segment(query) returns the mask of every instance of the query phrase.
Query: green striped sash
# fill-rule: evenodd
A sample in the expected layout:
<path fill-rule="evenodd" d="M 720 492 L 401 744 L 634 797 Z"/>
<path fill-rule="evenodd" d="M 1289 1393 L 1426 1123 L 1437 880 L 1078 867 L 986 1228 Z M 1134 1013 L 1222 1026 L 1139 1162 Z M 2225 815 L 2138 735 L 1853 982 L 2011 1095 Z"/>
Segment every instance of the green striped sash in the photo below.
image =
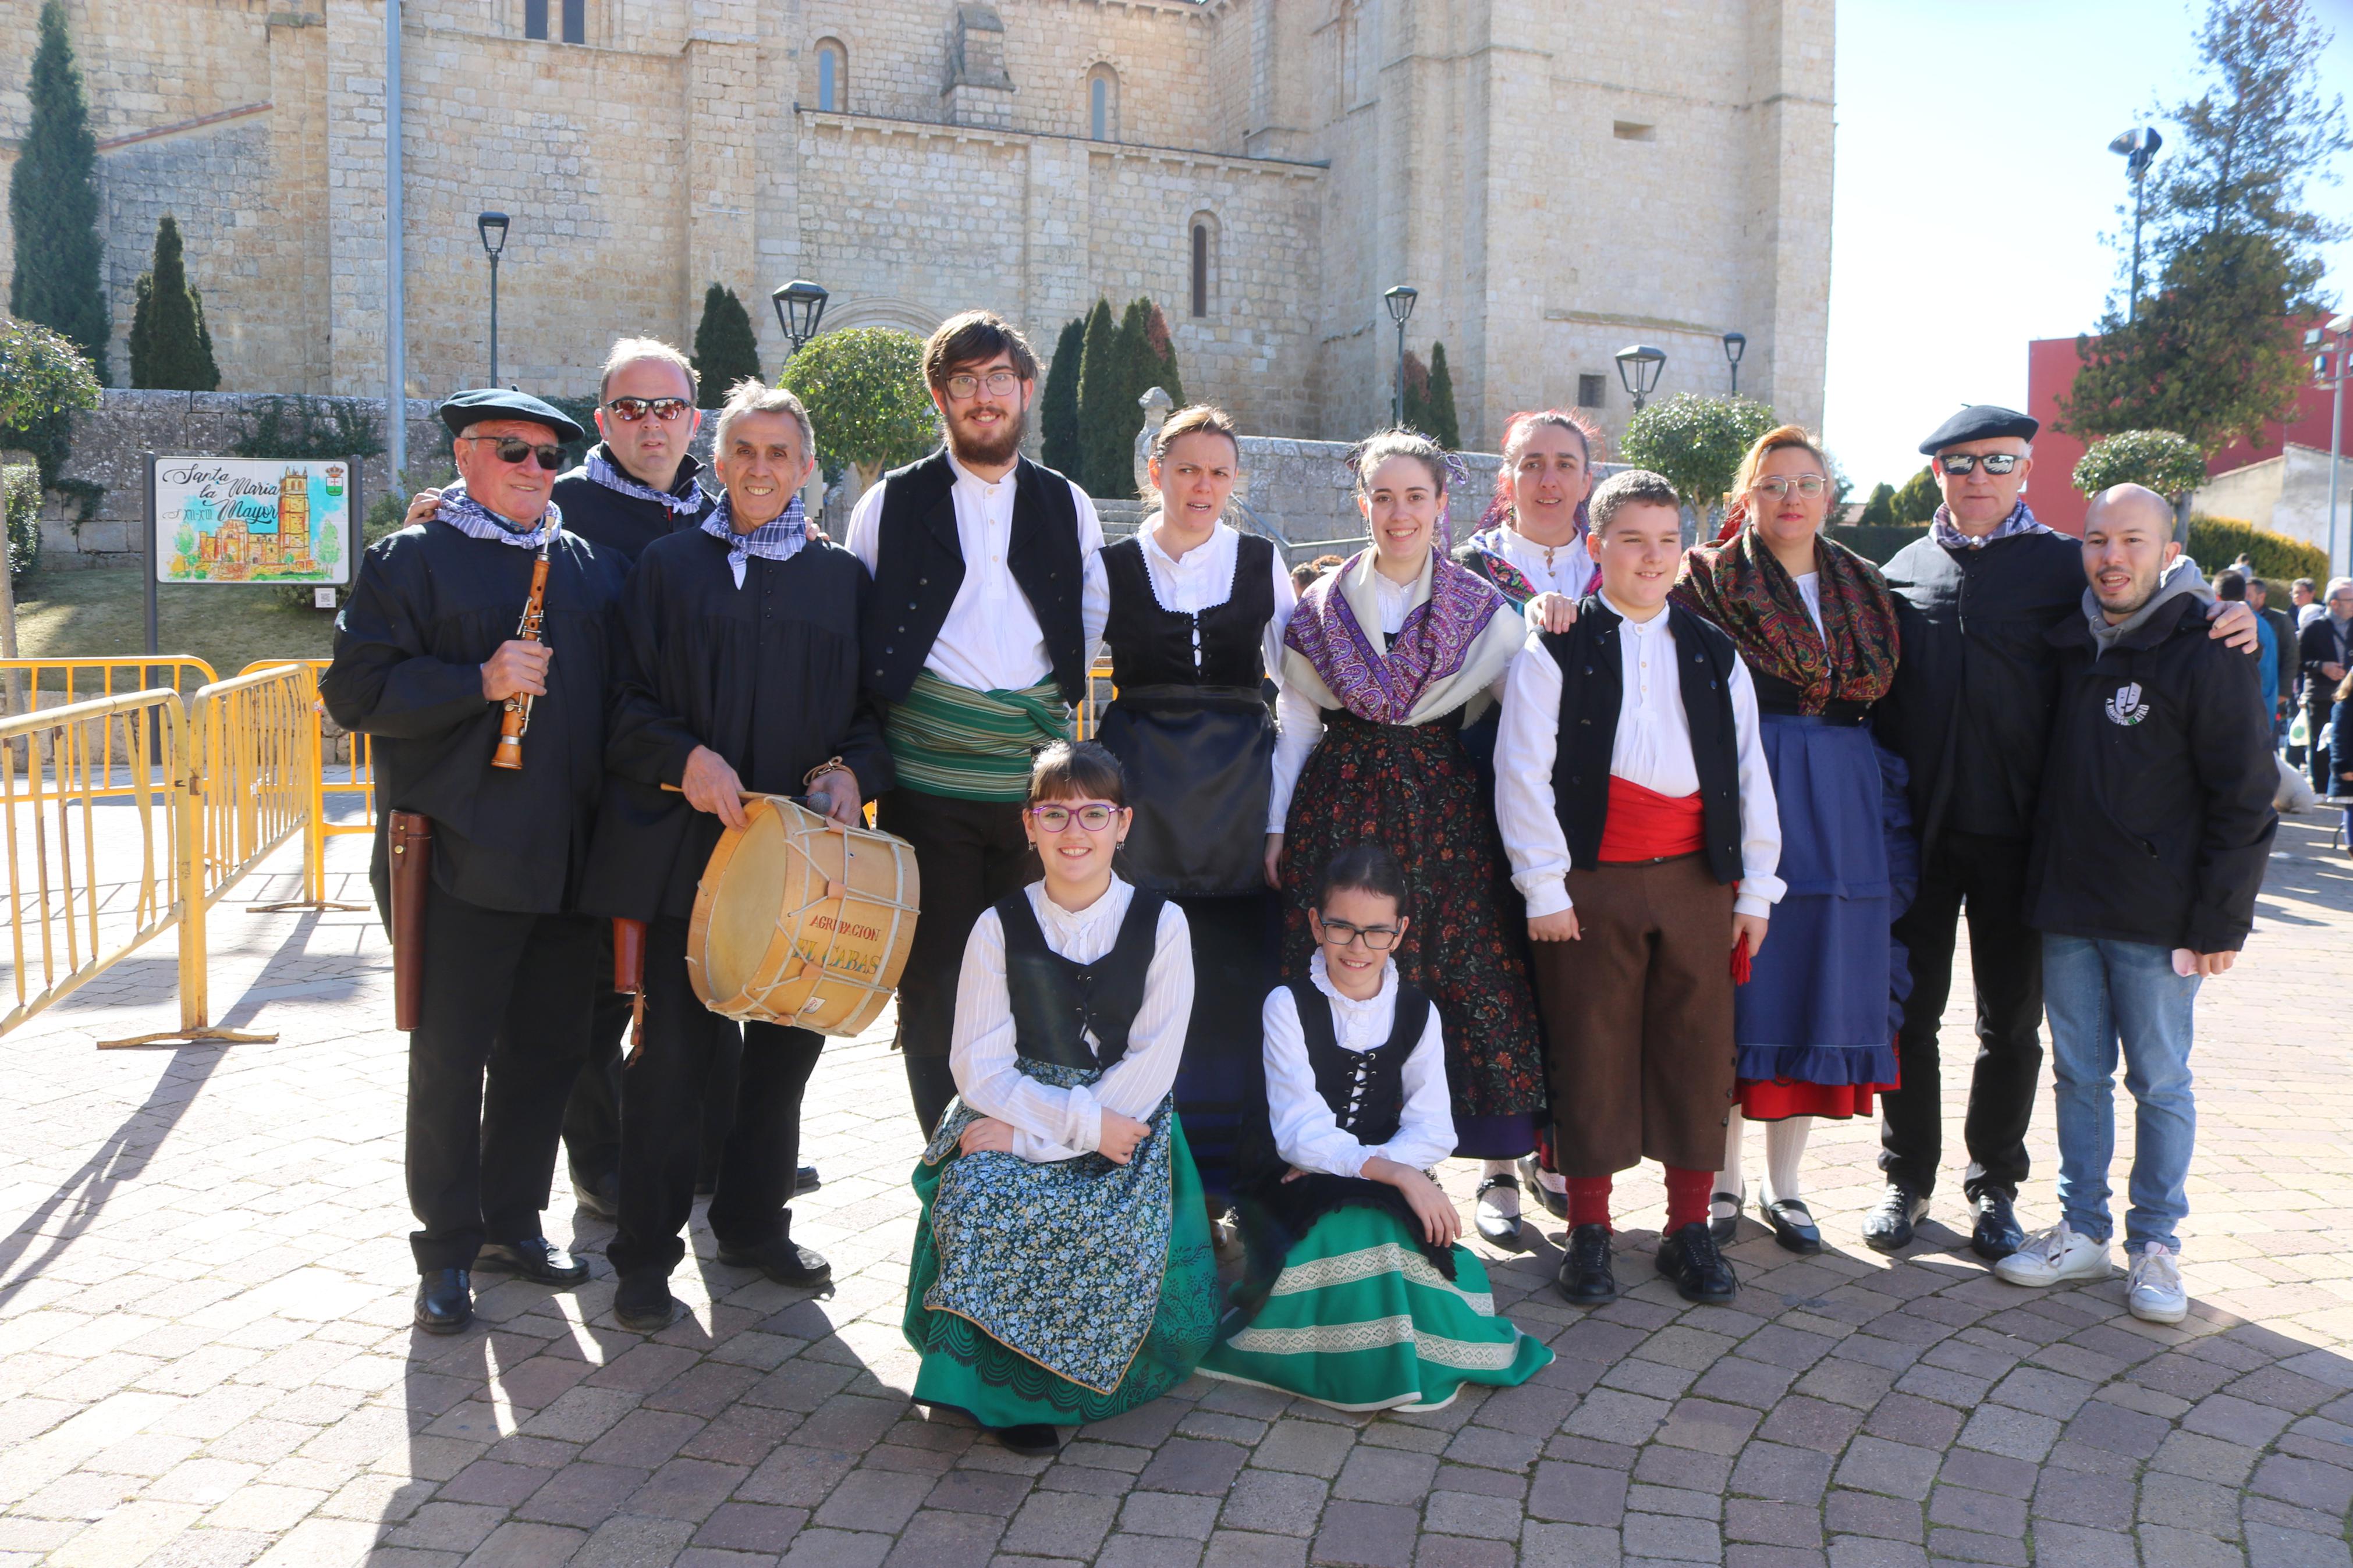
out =
<path fill-rule="evenodd" d="M 896 764 L 898 783 L 924 793 L 970 800 L 1018 802 L 1026 798 L 1032 757 L 1049 742 L 1071 739 L 1071 714 L 1051 679 L 1021 691 L 979 691 L 954 685 L 924 668 L 918 675 L 906 699 L 892 706 L 885 721 L 885 740 Z"/>

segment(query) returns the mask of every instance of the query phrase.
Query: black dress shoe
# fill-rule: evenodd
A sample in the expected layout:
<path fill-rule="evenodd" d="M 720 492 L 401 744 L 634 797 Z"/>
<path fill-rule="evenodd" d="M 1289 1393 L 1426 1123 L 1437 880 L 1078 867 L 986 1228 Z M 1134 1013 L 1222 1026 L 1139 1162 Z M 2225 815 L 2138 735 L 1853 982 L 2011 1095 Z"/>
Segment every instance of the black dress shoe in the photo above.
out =
<path fill-rule="evenodd" d="M 675 1321 L 679 1305 L 669 1290 L 667 1271 L 642 1270 L 621 1277 L 613 1303 L 616 1320 L 624 1329 L 645 1334 L 659 1333 Z"/>
<path fill-rule="evenodd" d="M 609 1223 L 617 1219 L 619 1181 L 617 1173 L 610 1173 L 591 1182 L 586 1182 L 576 1173 L 571 1178 L 576 1209 Z"/>
<path fill-rule="evenodd" d="M 1527 1246 L 1517 1214 L 1504 1215 L 1482 1202 L 1491 1190 L 1508 1190 L 1513 1194 L 1515 1206 L 1519 1185 L 1514 1177 L 1507 1175 L 1493 1175 L 1484 1178 L 1478 1187 L 1474 1203 L 1474 1225 L 1483 1240 L 1501 1250 L 1518 1252 L 1526 1251 Z"/>
<path fill-rule="evenodd" d="M 1912 1241 L 1916 1222 L 1927 1213 L 1929 1198 L 1899 1182 L 1889 1182 L 1880 1203 L 1865 1215 L 1862 1227 L 1862 1238 L 1871 1248 L 1885 1253 L 1899 1251 Z"/>
<path fill-rule="evenodd" d="M 1717 1215 L 1712 1212 L 1708 1224 L 1711 1236 L 1720 1247 L 1733 1242 L 1737 1231 L 1738 1215 L 1743 1200 L 1739 1194 L 1720 1191 L 1711 1194 L 1711 1211 L 1718 1205 L 1728 1205 L 1731 1211 L 1729 1215 Z"/>
<path fill-rule="evenodd" d="M 478 1269 L 510 1272 L 525 1279 L 554 1287 L 573 1287 L 590 1278 L 590 1266 L 542 1237 L 535 1237 L 512 1243 L 486 1243 L 480 1247 L 476 1265 Z"/>
<path fill-rule="evenodd" d="M 472 1309 L 469 1271 L 459 1268 L 444 1268 L 423 1273 L 417 1293 L 414 1317 L 416 1324 L 428 1332 L 444 1335 L 460 1332 L 471 1320 Z"/>
<path fill-rule="evenodd" d="M 737 1250 L 723 1244 L 717 1251 L 717 1261 L 725 1266 L 756 1269 L 773 1280 L 790 1287 L 806 1288 L 828 1283 L 831 1278 L 830 1264 L 823 1257 L 784 1237 L 754 1247 Z"/>
<path fill-rule="evenodd" d="M 1760 1197 L 1759 1213 L 1772 1229 L 1777 1243 L 1787 1250 L 1801 1255 L 1818 1255 L 1822 1249 L 1821 1236 L 1807 1205 L 1800 1200 L 1778 1200 L 1767 1203 Z"/>
<path fill-rule="evenodd" d="M 1544 1209 L 1555 1218 L 1565 1220 L 1568 1212 L 1566 1190 L 1556 1191 L 1543 1183 L 1539 1164 L 1534 1156 L 1522 1156 L 1517 1164 L 1524 1187 L 1534 1194 Z"/>
<path fill-rule="evenodd" d="M 1556 1289 L 1568 1303 L 1581 1307 L 1598 1307 L 1616 1300 L 1619 1292 L 1612 1268 L 1611 1231 L 1608 1226 L 1591 1222 L 1572 1228 L 1563 1262 L 1556 1276 Z"/>
<path fill-rule="evenodd" d="M 1027 1424 L 1007 1427 L 994 1427 L 989 1429 L 1002 1446 L 1014 1453 L 1036 1457 L 1050 1456 L 1058 1452 L 1061 1445 L 1058 1429 L 1050 1425 Z"/>
<path fill-rule="evenodd" d="M 796 1195 L 818 1190 L 821 1185 L 821 1179 L 817 1167 L 810 1165 L 801 1165 L 797 1167 L 795 1192 Z"/>
<path fill-rule="evenodd" d="M 1737 1280 L 1731 1265 L 1722 1256 L 1706 1223 L 1694 1220 L 1662 1240 L 1654 1260 L 1658 1272 L 1671 1279 L 1684 1300 L 1701 1304 L 1728 1304 L 1737 1293 Z"/>
<path fill-rule="evenodd" d="M 1974 1202 L 1977 1213 L 1971 1238 L 1971 1249 L 1982 1258 L 1994 1262 L 2010 1256 L 2024 1245 L 2025 1236 L 2014 1215 L 2011 1194 L 1989 1189 L 1978 1194 Z"/>

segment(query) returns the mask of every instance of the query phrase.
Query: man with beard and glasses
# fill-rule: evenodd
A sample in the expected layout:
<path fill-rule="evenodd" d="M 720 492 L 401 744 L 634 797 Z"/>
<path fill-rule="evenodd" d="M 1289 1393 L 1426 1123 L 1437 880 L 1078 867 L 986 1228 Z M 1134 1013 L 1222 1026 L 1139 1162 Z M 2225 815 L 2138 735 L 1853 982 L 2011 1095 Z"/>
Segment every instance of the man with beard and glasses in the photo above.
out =
<path fill-rule="evenodd" d="M 1101 526 L 1092 502 L 1076 483 L 1019 455 L 1036 388 L 1038 359 L 1021 333 L 996 314 L 975 310 L 945 321 L 924 344 L 923 374 L 946 430 L 943 449 L 889 475 L 857 503 L 846 541 L 875 580 L 861 633 L 863 682 L 887 707 L 884 730 L 898 783 L 878 801 L 878 825 L 914 847 L 923 905 L 898 994 L 900 1038 L 915 1110 L 928 1135 L 955 1092 L 949 1059 L 959 969 L 967 936 L 982 911 L 1040 877 L 1039 860 L 1024 836 L 1022 811 L 1033 753 L 1071 735 L 1071 707 L 1082 700 L 1109 608 Z"/>

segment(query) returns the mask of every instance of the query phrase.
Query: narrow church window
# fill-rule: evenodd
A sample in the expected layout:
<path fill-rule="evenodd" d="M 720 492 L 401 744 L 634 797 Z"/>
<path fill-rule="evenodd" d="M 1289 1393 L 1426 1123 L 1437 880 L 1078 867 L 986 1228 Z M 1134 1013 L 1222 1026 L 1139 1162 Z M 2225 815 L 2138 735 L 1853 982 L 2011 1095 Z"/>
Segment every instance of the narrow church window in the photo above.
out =
<path fill-rule="evenodd" d="M 1098 141 L 1116 141 L 1119 136 L 1118 113 L 1118 80 L 1116 72 L 1108 64 L 1098 64 L 1089 72 L 1087 98 L 1089 137 Z"/>
<path fill-rule="evenodd" d="M 563 41 L 572 44 L 585 43 L 585 18 L 586 0 L 563 0 Z"/>
<path fill-rule="evenodd" d="M 1579 374 L 1577 380 L 1577 404 L 1579 407 L 1597 408 L 1602 407 L 1606 392 L 1605 377 L 1598 374 Z"/>
<path fill-rule="evenodd" d="M 817 53 L 818 73 L 818 109 L 827 112 L 846 112 L 846 56 L 842 45 L 828 38 L 819 43 Z"/>
<path fill-rule="evenodd" d="M 1191 231 L 1190 315 L 1197 318 L 1208 316 L 1209 233 L 1207 224 L 1197 222 Z"/>
<path fill-rule="evenodd" d="M 523 0 L 524 35 L 526 38 L 544 40 L 548 37 L 548 0 Z"/>
<path fill-rule="evenodd" d="M 1639 142 L 1650 142 L 1655 140 L 1656 128 L 1653 124 L 1618 121 L 1613 122 L 1613 134 L 1616 139 Z"/>

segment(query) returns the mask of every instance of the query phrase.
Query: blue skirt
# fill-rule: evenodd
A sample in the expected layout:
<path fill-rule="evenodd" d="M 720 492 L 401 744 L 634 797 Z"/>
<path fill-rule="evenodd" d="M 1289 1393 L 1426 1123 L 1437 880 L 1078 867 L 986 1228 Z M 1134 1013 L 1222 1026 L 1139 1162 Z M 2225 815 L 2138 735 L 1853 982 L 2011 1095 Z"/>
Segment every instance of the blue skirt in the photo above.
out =
<path fill-rule="evenodd" d="M 1778 869 L 1788 889 L 1771 914 L 1767 942 L 1754 962 L 1752 979 L 1736 991 L 1736 1077 L 1746 1082 L 1844 1086 L 1894 1085 L 1899 1081 L 1891 1018 L 1891 979 L 1897 966 L 1890 932 L 1900 893 L 1910 879 L 1909 827 L 1896 790 L 1894 805 L 1869 728 L 1810 716 L 1765 714 L 1760 735 L 1778 804 L 1782 841 Z"/>

